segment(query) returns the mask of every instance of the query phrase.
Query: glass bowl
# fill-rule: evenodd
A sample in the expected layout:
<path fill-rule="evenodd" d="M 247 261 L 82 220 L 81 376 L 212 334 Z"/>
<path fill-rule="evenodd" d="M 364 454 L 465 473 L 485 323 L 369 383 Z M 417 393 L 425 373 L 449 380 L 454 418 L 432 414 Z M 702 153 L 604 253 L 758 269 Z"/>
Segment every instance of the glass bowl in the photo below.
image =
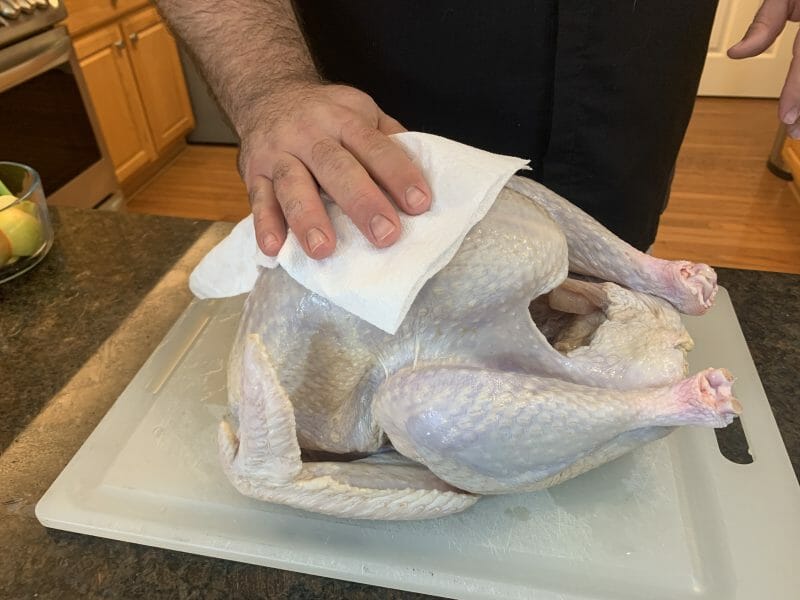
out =
<path fill-rule="evenodd" d="M 10 280 L 27 271 L 40 262 L 52 246 L 53 236 L 45 196 L 38 173 L 33 169 L 23 164 L 0 161 L 0 232 L 0 283 Z"/>

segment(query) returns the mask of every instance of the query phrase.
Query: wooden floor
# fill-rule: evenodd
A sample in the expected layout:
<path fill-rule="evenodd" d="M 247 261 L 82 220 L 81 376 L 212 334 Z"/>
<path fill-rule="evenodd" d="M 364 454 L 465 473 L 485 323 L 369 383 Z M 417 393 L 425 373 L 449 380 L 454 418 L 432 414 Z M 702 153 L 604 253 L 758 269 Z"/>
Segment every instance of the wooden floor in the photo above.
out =
<path fill-rule="evenodd" d="M 787 183 L 768 171 L 766 163 L 777 128 L 777 101 L 765 100 L 702 98 L 698 101 L 679 156 L 669 204 L 662 218 L 653 254 L 667 258 L 685 258 L 718 266 L 800 273 L 800 204 Z"/>
<path fill-rule="evenodd" d="M 800 273 L 800 204 L 787 183 L 768 172 L 766 164 L 777 126 L 776 100 L 763 100 L 699 98 L 680 154 L 669 204 L 663 216 L 653 253 L 664 258 L 683 258 L 719 266 L 796 273 Z M 238 221 L 248 213 L 246 191 L 236 172 L 236 149 L 222 146 L 189 146 L 181 155 L 129 201 L 126 209 L 135 212 L 215 220 Z"/>
<path fill-rule="evenodd" d="M 211 220 L 238 221 L 245 217 L 249 212 L 246 188 L 239 177 L 236 165 L 237 149 L 231 146 L 189 145 L 180 155 L 128 201 L 125 209 L 131 212 Z"/>

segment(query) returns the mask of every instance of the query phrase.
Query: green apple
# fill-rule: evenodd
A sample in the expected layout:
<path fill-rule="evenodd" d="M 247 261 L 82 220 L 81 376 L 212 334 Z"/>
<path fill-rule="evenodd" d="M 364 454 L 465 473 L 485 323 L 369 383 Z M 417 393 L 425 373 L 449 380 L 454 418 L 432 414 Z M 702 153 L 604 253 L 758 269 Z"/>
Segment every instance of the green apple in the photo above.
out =
<path fill-rule="evenodd" d="M 18 207 L 29 214 L 38 218 L 39 213 L 37 204 L 31 200 L 24 200 L 18 203 Z M 0 210 L 2 210 L 17 202 L 18 198 L 12 195 L 0 196 Z"/>
<path fill-rule="evenodd" d="M 29 200 L 24 200 L 18 204 L 18 208 L 35 217 L 38 219 L 39 213 L 37 204 L 33 201 Z"/>
<path fill-rule="evenodd" d="M 43 242 L 43 232 L 41 223 L 37 218 L 19 207 L 13 206 L 0 211 L 0 231 L 6 239 L 10 248 L 12 256 L 29 256 L 35 253 L 41 246 Z"/>
<path fill-rule="evenodd" d="M 11 205 L 17 201 L 17 197 L 13 195 L 9 194 L 0 195 L 0 210 L 1 210 Z"/>

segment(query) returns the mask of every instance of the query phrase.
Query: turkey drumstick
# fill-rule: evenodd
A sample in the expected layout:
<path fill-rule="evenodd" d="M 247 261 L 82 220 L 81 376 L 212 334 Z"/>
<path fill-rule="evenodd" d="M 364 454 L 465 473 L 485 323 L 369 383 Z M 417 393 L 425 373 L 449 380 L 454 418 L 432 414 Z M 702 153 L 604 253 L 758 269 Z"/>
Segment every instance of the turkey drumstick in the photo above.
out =
<path fill-rule="evenodd" d="M 575 273 L 583 274 L 618 283 L 635 290 L 659 296 L 667 300 L 683 313 L 694 315 L 701 315 L 712 305 L 717 289 L 716 274 L 708 265 L 686 261 L 669 261 L 653 257 L 634 248 L 619 238 L 590 216 L 551 190 L 532 180 L 522 177 L 513 177 L 506 186 L 529 198 L 548 213 L 561 229 L 567 238 L 570 270 Z"/>

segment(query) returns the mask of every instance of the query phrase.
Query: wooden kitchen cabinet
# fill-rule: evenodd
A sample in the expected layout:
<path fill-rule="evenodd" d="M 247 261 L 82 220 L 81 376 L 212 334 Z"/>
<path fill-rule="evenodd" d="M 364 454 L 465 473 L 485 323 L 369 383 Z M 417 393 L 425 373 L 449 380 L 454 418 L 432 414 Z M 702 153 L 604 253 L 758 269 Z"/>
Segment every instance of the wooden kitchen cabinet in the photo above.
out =
<path fill-rule="evenodd" d="M 175 42 L 154 8 L 147 6 L 134 11 L 114 13 L 96 11 L 77 15 L 77 22 L 90 30 L 72 40 L 117 177 L 126 193 L 134 189 L 185 145 L 184 136 L 195 126 L 183 72 Z M 126 3 L 110 2 L 117 11 Z M 104 19 L 99 22 L 89 20 L 90 16 Z M 94 4 L 105 7 L 106 0 Z M 127 2 L 128 7 L 142 3 Z M 82 8 L 82 3 L 71 3 Z"/>
<path fill-rule="evenodd" d="M 125 45 L 118 26 L 110 26 L 87 35 L 75 41 L 74 46 L 105 141 L 119 181 L 123 181 L 157 158 L 154 146 L 148 131 L 148 125 L 132 69 L 126 54 Z"/>
<path fill-rule="evenodd" d="M 150 8 L 139 12 L 123 20 L 120 26 L 129 43 L 129 54 L 149 124 L 153 142 L 157 151 L 160 152 L 170 145 L 174 140 L 194 127 L 194 122 L 187 90 L 175 42 L 155 9 Z"/>
<path fill-rule="evenodd" d="M 71 35 L 76 36 L 121 17 L 133 10 L 148 6 L 147 0 L 64 0 L 68 15 L 66 22 L 67 27 Z"/>

